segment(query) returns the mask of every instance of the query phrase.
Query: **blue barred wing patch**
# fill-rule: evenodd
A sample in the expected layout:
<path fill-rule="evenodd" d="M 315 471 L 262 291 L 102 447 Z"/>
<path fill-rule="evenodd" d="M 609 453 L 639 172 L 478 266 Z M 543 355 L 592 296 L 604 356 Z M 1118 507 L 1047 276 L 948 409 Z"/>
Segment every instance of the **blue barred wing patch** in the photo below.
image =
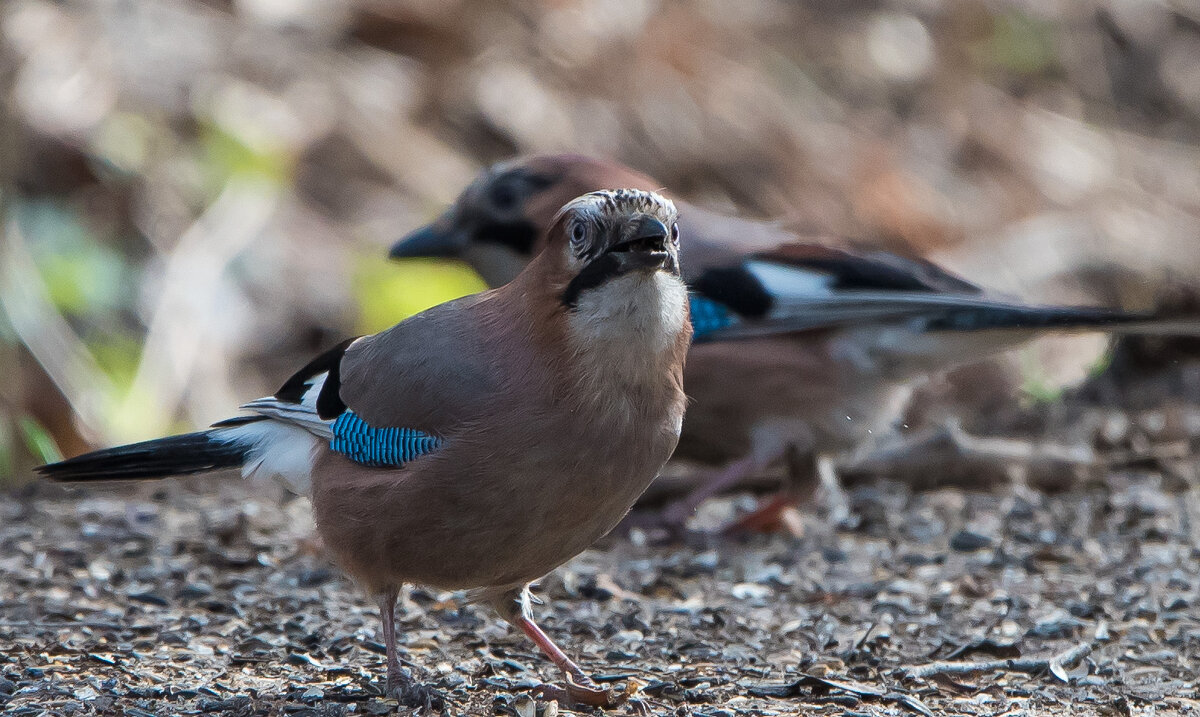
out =
<path fill-rule="evenodd" d="M 727 328 L 737 323 L 737 317 L 723 304 L 700 295 L 694 293 L 689 295 L 690 314 L 694 332 L 693 336 L 694 340 L 699 340 L 714 332 Z"/>
<path fill-rule="evenodd" d="M 346 410 L 333 422 L 330 448 L 358 463 L 369 466 L 400 466 L 420 456 L 432 452 L 441 446 L 442 439 L 427 433 L 412 429 L 395 427 L 377 428 L 370 426 L 350 410 Z"/>

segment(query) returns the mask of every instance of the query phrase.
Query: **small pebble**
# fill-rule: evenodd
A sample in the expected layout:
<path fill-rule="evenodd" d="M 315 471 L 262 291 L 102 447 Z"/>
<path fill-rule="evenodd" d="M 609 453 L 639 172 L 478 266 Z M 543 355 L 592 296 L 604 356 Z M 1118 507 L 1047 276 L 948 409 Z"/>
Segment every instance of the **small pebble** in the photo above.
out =
<path fill-rule="evenodd" d="M 988 537 L 971 531 L 963 530 L 952 536 L 949 542 L 949 547 L 954 550 L 960 552 L 971 552 L 991 547 L 994 542 Z"/>
<path fill-rule="evenodd" d="M 392 713 L 398 705 L 397 700 L 376 700 L 366 704 L 366 711 L 373 715 L 382 715 Z"/>
<path fill-rule="evenodd" d="M 194 599 L 206 597 L 212 594 L 213 589 L 210 585 L 203 583 L 188 583 L 179 591 L 179 597 L 185 599 Z"/>
<path fill-rule="evenodd" d="M 738 583 L 733 586 L 731 590 L 731 595 L 735 598 L 741 600 L 761 600 L 770 596 L 772 592 L 770 588 L 764 585 L 753 583 Z"/>
<path fill-rule="evenodd" d="M 165 598 L 156 594 L 148 592 L 141 592 L 127 595 L 128 599 L 138 602 L 163 607 L 169 606 L 169 601 Z"/>
<path fill-rule="evenodd" d="M 717 567 L 719 563 L 719 555 L 714 549 L 697 554 L 688 561 L 687 566 L 692 573 L 696 574 L 711 574 Z"/>

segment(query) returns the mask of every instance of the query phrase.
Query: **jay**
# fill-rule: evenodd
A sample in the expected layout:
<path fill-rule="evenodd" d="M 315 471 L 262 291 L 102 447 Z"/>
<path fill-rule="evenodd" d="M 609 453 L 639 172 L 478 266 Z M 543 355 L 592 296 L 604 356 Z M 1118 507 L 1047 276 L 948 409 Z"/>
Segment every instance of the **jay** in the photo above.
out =
<path fill-rule="evenodd" d="M 884 434 L 905 406 L 914 379 L 968 363 L 1017 346 L 1048 330 L 1108 330 L 1162 332 L 1181 330 L 1178 324 L 1151 317 L 1092 307 L 1033 306 L 988 295 L 981 288 L 926 261 L 887 252 L 801 242 L 794 234 L 776 224 L 717 214 L 676 200 L 686 241 L 682 276 L 688 285 L 695 339 L 687 360 L 685 382 L 690 404 L 676 456 L 722 467 L 685 498 L 668 507 L 662 519 L 670 527 L 678 528 L 702 501 L 781 459 L 787 459 L 791 487 L 815 468 L 825 488 L 839 494 L 832 459 Z M 563 197 L 606 186 L 662 187 L 660 183 L 620 164 L 578 155 L 549 155 L 506 161 L 484 171 L 436 221 L 398 241 L 391 250 L 391 257 L 454 256 L 464 259 L 492 286 L 511 280 L 539 249 L 539 235 Z M 768 522 L 796 496 L 787 491 L 740 525 Z"/>
<path fill-rule="evenodd" d="M 653 192 L 612 189 L 579 196 L 548 217 L 540 252 L 505 286 L 436 306 L 380 333 L 346 341 L 306 365 L 275 394 L 243 405 L 249 414 L 220 422 L 205 431 L 101 450 L 38 469 L 56 480 L 157 478 L 233 467 L 249 474 L 277 474 L 310 493 L 318 532 L 338 564 L 377 600 L 386 645 L 388 692 L 410 705 L 429 705 L 440 698 L 401 667 L 395 646 L 394 605 L 403 583 L 469 591 L 471 599 L 489 602 L 510 623 L 521 628 L 565 675 L 567 689 L 545 688 L 565 700 L 595 705 L 611 704 L 613 692 L 599 688 L 534 624 L 528 584 L 576 555 L 617 525 L 669 458 L 679 438 L 685 404 L 681 370 L 692 332 L 678 258 L 679 232 L 674 204 Z"/>

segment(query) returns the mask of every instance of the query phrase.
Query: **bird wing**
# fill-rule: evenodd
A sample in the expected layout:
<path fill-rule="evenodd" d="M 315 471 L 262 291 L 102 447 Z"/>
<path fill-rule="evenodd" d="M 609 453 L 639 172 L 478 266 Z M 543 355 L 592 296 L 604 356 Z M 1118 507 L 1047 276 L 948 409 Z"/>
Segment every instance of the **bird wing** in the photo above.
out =
<path fill-rule="evenodd" d="M 318 437 L 327 439 L 332 437 L 332 423 L 342 411 L 333 401 L 337 400 L 336 393 L 324 391 L 326 383 L 336 385 L 342 359 L 346 350 L 358 338 L 350 338 L 315 358 L 297 372 L 273 395 L 260 398 L 242 405 L 242 409 L 279 421 L 295 425 L 308 431 Z M 243 419 L 231 419 L 214 425 L 219 426 Z"/>
<path fill-rule="evenodd" d="M 410 318 L 383 332 L 359 339 L 349 346 L 341 362 L 336 390 L 327 384 L 323 391 L 335 391 L 344 404 L 373 426 L 401 426 L 442 435 L 479 416 L 495 401 L 500 382 L 495 353 L 487 344 L 508 327 L 499 319 L 489 332 L 483 315 L 494 292 L 489 291 L 444 303 Z"/>
<path fill-rule="evenodd" d="M 730 339 L 877 324 L 908 325 L 912 331 L 976 331 L 1006 329 L 1117 329 L 1127 332 L 1194 333 L 1198 326 L 1196 319 L 1175 319 L 1097 307 L 1039 306 L 985 294 L 981 288 L 925 260 L 882 251 L 855 251 L 818 244 L 790 243 L 727 266 L 709 268 L 693 282 L 692 310 L 699 340 Z"/>
<path fill-rule="evenodd" d="M 478 301 L 478 297 L 467 297 L 416 315 L 379 334 L 347 340 L 313 360 L 288 380 L 276 394 L 247 403 L 242 408 L 264 416 L 298 426 L 329 442 L 329 448 L 367 466 L 399 466 L 440 447 L 445 433 L 477 413 L 495 385 L 483 361 L 476 333 L 466 320 L 468 312 L 456 311 L 465 302 Z"/>

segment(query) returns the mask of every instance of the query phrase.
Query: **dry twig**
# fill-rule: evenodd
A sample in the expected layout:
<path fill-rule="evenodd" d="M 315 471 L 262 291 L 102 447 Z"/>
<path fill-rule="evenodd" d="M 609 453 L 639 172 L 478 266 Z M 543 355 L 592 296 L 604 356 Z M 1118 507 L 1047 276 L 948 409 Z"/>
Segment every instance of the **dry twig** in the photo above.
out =
<path fill-rule="evenodd" d="M 993 671 L 1004 672 L 1021 672 L 1031 674 L 1036 674 L 1049 671 L 1065 683 L 1071 680 L 1064 669 L 1074 666 L 1090 654 L 1093 648 L 1093 642 L 1080 644 L 1059 654 L 1045 658 L 1028 659 L 1014 658 L 974 662 L 937 662 L 917 667 L 905 668 L 907 676 L 918 679 L 923 679 L 936 675 L 959 675 Z"/>

